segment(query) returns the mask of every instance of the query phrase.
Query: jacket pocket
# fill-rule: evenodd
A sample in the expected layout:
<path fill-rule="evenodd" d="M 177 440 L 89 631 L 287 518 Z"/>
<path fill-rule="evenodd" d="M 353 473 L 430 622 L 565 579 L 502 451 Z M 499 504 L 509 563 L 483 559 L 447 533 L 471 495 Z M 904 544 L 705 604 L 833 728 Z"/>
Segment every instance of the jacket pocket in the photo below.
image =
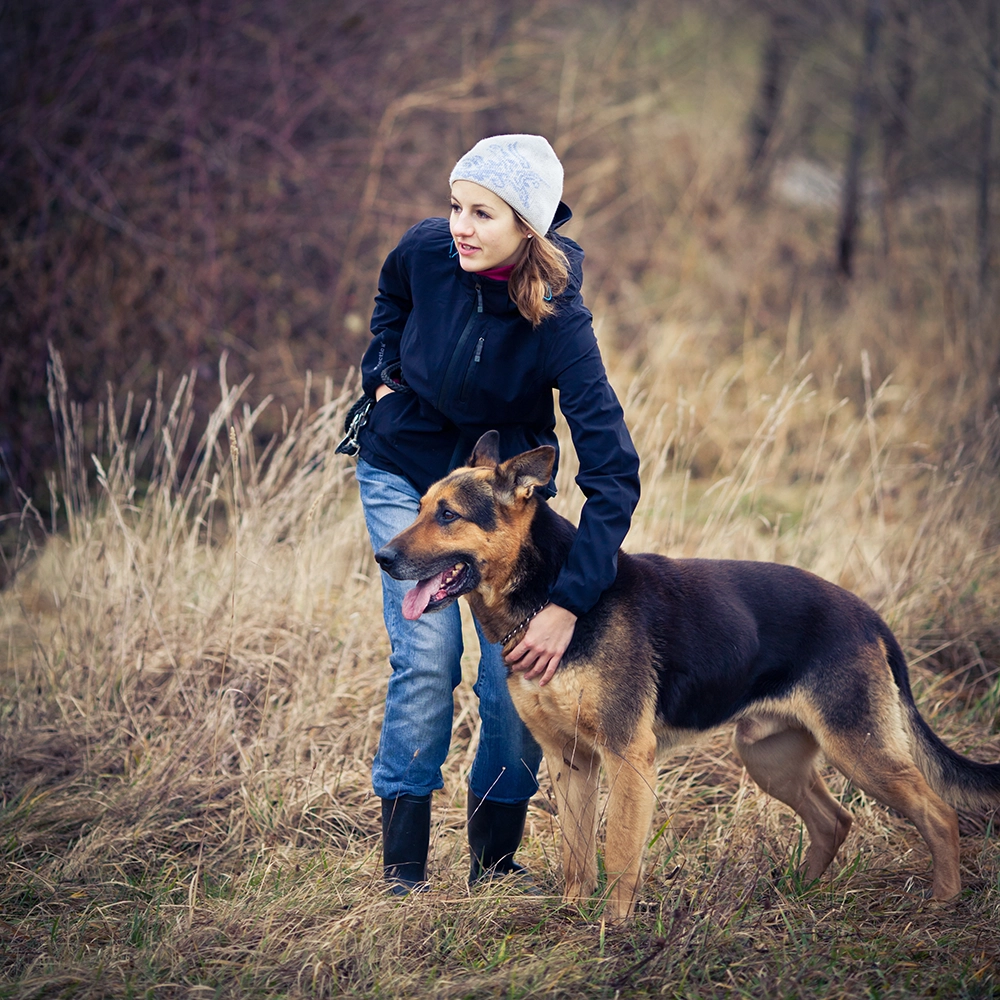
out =
<path fill-rule="evenodd" d="M 406 409 L 410 394 L 399 393 L 391 391 L 378 400 L 372 407 L 369 413 L 365 428 L 368 434 L 388 440 L 392 439 L 395 429 L 398 425 L 400 414 Z"/>

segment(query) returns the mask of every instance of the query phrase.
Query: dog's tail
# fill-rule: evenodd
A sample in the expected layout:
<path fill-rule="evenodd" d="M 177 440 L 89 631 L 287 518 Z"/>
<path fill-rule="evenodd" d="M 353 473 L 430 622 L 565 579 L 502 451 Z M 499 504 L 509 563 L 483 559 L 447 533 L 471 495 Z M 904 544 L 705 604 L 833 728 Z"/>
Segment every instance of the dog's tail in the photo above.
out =
<path fill-rule="evenodd" d="M 988 808 L 1000 805 L 1000 764 L 986 764 L 974 761 L 956 752 L 942 741 L 919 713 L 910 689 L 905 659 L 897 641 L 889 632 L 884 636 L 889 663 L 903 698 L 915 761 L 928 783 L 941 798 L 953 805 L 979 806 Z"/>

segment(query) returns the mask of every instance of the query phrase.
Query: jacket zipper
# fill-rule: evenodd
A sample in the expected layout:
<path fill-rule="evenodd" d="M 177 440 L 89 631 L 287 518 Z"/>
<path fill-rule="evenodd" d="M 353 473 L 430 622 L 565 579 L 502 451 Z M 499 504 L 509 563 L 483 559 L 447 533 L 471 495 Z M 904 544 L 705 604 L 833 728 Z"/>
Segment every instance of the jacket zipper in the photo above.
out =
<path fill-rule="evenodd" d="M 483 348 L 485 341 L 485 336 L 481 336 L 477 343 L 474 355 L 467 369 L 463 383 L 460 397 L 463 402 L 467 399 L 469 387 L 473 377 L 475 366 L 480 363 Z"/>
<path fill-rule="evenodd" d="M 462 357 L 465 348 L 477 323 L 477 317 L 483 313 L 483 303 L 480 282 L 475 284 L 476 296 L 476 305 L 467 322 L 461 334 L 449 363 L 443 380 L 436 407 L 442 413 L 447 400 L 454 395 L 453 391 L 456 385 L 461 371 Z"/>

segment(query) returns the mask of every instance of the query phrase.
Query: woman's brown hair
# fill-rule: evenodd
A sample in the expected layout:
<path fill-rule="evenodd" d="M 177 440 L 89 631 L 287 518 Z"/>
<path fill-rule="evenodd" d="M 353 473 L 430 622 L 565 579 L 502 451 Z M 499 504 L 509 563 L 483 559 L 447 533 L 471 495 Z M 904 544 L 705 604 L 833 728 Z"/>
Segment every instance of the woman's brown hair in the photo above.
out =
<path fill-rule="evenodd" d="M 516 212 L 516 220 L 530 236 L 526 241 L 526 249 L 522 257 L 515 266 L 508 280 L 509 295 L 523 317 L 531 322 L 533 327 L 538 326 L 542 321 L 555 313 L 554 299 L 566 289 L 569 276 L 569 263 L 565 254 L 549 239 L 534 232 Z"/>

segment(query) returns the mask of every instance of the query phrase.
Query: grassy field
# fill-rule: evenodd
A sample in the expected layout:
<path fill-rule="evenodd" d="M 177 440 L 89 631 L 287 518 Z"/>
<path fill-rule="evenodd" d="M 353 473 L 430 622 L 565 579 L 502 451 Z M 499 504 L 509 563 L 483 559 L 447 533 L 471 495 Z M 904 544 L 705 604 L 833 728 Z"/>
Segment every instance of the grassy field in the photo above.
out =
<path fill-rule="evenodd" d="M 228 387 L 191 469 L 175 465 L 188 427 L 184 392 L 152 408 L 140 438 L 124 441 L 112 421 L 91 464 L 99 498 L 91 502 L 81 486 L 88 463 L 73 435 L 70 403 L 58 396 L 67 457 L 59 490 L 66 529 L 40 551 L 20 553 L 25 565 L 3 596 L 3 967 L 5 996 L 606 996 L 627 995 L 994 996 L 1000 931 L 1000 853 L 992 816 L 963 813 L 964 896 L 952 907 L 925 904 L 929 858 L 916 830 L 833 775 L 830 783 L 859 820 L 828 881 L 806 888 L 795 877 L 804 832 L 788 811 L 756 790 L 728 751 L 728 733 L 662 766 L 648 867 L 647 909 L 628 930 L 605 928 L 598 905 L 579 911 L 561 906 L 556 817 L 545 779 L 532 805 L 522 855 L 552 898 L 530 898 L 490 891 L 470 895 L 465 885 L 464 786 L 479 728 L 471 688 L 459 688 L 445 790 L 435 795 L 431 893 L 398 901 L 380 893 L 378 811 L 367 781 L 387 675 L 379 589 L 346 461 L 330 455 L 352 388 L 328 385 L 264 456 L 253 449 L 253 414 Z M 658 349 L 638 371 L 616 357 L 611 368 L 644 460 L 644 495 L 628 548 L 794 561 L 857 589 L 887 615 L 910 654 L 920 706 L 953 746 L 983 760 L 1000 758 L 996 657 L 998 580 L 993 439 L 933 461 L 915 440 L 930 414 L 903 385 L 864 382 L 865 404 L 858 407 L 800 366 L 786 380 L 780 356 L 767 363 L 751 340 L 731 372 L 701 356 L 696 328 L 665 325 Z M 573 515 L 572 469 L 565 469 L 559 503 Z M 155 468 L 150 480 L 138 483 L 131 468 L 144 456 Z M 706 453 L 714 456 L 715 475 L 691 475 Z"/>
<path fill-rule="evenodd" d="M 52 403 L 63 464 L 51 483 L 56 512 L 46 521 L 29 505 L 8 521 L 10 584 L 0 595 L 0 997 L 627 997 L 1000 997 L 1000 850 L 996 813 L 961 813 L 964 894 L 954 905 L 928 904 L 929 855 L 914 828 L 830 771 L 829 786 L 857 819 L 835 865 L 817 887 L 797 879 L 804 833 L 793 814 L 755 788 L 730 752 L 728 732 L 661 764 L 643 910 L 627 929 L 604 925 L 599 900 L 581 909 L 562 906 L 557 819 L 543 768 L 520 855 L 548 896 L 466 888 L 465 785 L 480 730 L 473 692 L 476 638 L 468 620 L 467 680 L 456 693 L 452 751 L 433 810 L 430 892 L 398 900 L 380 892 L 379 808 L 368 783 L 388 673 L 380 590 L 347 460 L 332 455 L 356 381 L 308 383 L 297 415 L 256 401 L 220 369 L 219 404 L 204 427 L 195 420 L 191 382 L 128 409 L 107 406 L 94 444 L 53 358 Z M 827 210 L 742 205 L 734 181 L 744 107 L 733 97 L 741 82 L 712 60 L 685 94 L 630 121 L 629 169 L 660 236 L 644 250 L 649 269 L 633 282 L 614 265 L 607 213 L 576 221 L 598 277 L 588 291 L 605 357 L 642 459 L 643 495 L 625 548 L 681 555 L 774 559 L 804 566 L 864 596 L 887 618 L 908 654 L 919 707 L 950 745 L 976 759 L 1000 762 L 1000 423 L 991 408 L 991 347 L 969 292 L 971 202 L 947 190 L 903 205 L 896 257 L 883 261 L 869 244 L 850 286 L 829 275 L 834 219 Z M 566 428 L 557 508 L 571 518 L 580 510 Z M 664 159 L 647 141 L 660 135 L 676 154 Z M 283 427 L 265 448 L 258 427 Z"/>

